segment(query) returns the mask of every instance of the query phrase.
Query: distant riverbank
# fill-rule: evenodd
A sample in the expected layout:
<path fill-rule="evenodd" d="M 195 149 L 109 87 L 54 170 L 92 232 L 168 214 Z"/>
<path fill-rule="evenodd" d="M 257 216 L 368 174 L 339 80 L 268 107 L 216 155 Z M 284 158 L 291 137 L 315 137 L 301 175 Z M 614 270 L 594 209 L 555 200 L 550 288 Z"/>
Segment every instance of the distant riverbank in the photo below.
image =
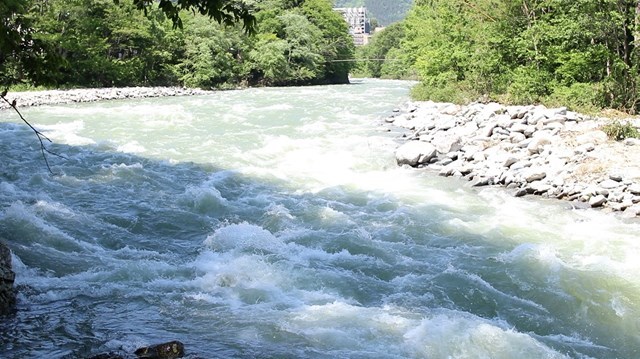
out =
<path fill-rule="evenodd" d="M 207 94 L 213 92 L 194 88 L 170 87 L 124 87 L 122 88 L 102 88 L 59 90 L 33 91 L 21 92 L 9 92 L 5 97 L 10 101 L 15 100 L 18 107 L 62 104 L 92 102 L 107 100 L 175 96 L 186 96 Z M 0 104 L 0 109 L 6 109 L 11 107 L 3 100 Z"/>

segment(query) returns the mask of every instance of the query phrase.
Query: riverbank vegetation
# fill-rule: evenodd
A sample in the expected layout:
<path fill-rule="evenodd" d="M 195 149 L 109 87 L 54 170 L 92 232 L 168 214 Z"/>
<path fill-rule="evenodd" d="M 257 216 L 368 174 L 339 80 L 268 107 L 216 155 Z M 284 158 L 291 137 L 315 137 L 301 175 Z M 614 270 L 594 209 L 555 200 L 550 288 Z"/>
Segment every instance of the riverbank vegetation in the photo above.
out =
<path fill-rule="evenodd" d="M 248 85 L 299 85 L 347 82 L 352 63 L 335 61 L 353 58 L 354 48 L 346 24 L 340 15 L 334 12 L 330 0 L 256 0 L 243 3 L 252 9 L 250 19 L 244 18 L 244 6 L 235 16 L 210 19 L 208 15 L 182 11 L 178 19 L 161 7 L 148 7 L 143 13 L 138 8 L 142 1 L 122 0 L 12 0 L 0 6 L 0 19 L 7 35 L 0 37 L 0 83 L 27 86 L 64 87 L 159 86 L 179 85 L 188 87 L 221 88 Z M 254 32 L 248 36 L 247 27 Z"/>
<path fill-rule="evenodd" d="M 640 4 L 636 1 L 606 0 L 580 0 L 576 1 L 554 0 L 445 0 L 416 0 L 406 19 L 399 24 L 375 35 L 371 44 L 358 50 L 358 56 L 362 58 L 387 58 L 383 63 L 361 62 L 358 69 L 363 75 L 393 78 L 417 77 L 421 83 L 413 89 L 413 98 L 460 102 L 491 99 L 510 104 L 541 103 L 550 106 L 568 106 L 581 111 L 591 111 L 603 108 L 612 108 L 635 114 L 640 108 L 640 55 L 636 43 L 640 35 L 640 18 L 635 11 Z"/>

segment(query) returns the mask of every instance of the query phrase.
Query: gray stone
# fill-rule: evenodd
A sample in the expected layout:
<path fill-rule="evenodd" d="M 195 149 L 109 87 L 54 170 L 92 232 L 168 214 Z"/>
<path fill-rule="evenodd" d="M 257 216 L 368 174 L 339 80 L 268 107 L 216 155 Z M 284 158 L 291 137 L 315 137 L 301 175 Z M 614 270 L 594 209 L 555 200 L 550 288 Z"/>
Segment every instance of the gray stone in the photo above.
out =
<path fill-rule="evenodd" d="M 576 140 L 579 145 L 588 144 L 586 143 L 595 144 L 599 144 L 604 143 L 608 141 L 608 137 L 604 131 L 598 130 L 594 130 L 596 131 L 591 131 L 576 137 Z"/>
<path fill-rule="evenodd" d="M 437 150 L 432 144 L 421 141 L 408 141 L 396 150 L 396 160 L 399 166 L 400 165 L 406 164 L 414 167 L 421 164 L 427 163 L 436 156 Z"/>
<path fill-rule="evenodd" d="M 576 148 L 575 151 L 576 154 L 582 154 L 594 151 L 595 149 L 595 145 L 592 143 L 585 143 Z"/>
<path fill-rule="evenodd" d="M 613 173 L 615 174 L 609 174 L 609 179 L 618 182 L 622 182 L 623 178 L 621 174 Z"/>
<path fill-rule="evenodd" d="M 437 164 L 441 166 L 446 166 L 453 162 L 455 160 L 451 159 L 453 158 L 447 157 L 446 156 L 441 159 L 438 160 Z"/>
<path fill-rule="evenodd" d="M 608 179 L 599 183 L 599 186 L 605 189 L 612 189 L 617 188 L 623 185 L 623 184 L 617 181 L 611 180 L 612 179 Z"/>
<path fill-rule="evenodd" d="M 473 158 L 472 156 L 474 162 L 481 162 L 486 160 L 487 159 L 487 155 L 483 152 L 479 151 L 475 153 L 474 152 Z"/>
<path fill-rule="evenodd" d="M 589 205 L 592 207 L 601 207 L 607 200 L 605 196 L 601 195 L 596 195 L 598 196 L 591 197 L 589 200 Z"/>
<path fill-rule="evenodd" d="M 633 204 L 634 203 L 626 202 L 613 202 L 609 201 L 607 204 L 609 207 L 610 208 L 616 211 L 623 211 L 632 206 Z"/>
<path fill-rule="evenodd" d="M 445 176 L 446 177 L 451 176 L 458 171 L 458 165 L 459 164 L 454 161 L 440 169 L 438 174 L 441 176 Z"/>
<path fill-rule="evenodd" d="M 524 175 L 524 177 L 525 181 L 529 183 L 543 179 L 546 177 L 546 172 L 540 169 L 536 168 L 532 168 L 531 170 L 527 171 Z"/>
<path fill-rule="evenodd" d="M 461 106 L 454 104 L 450 103 L 446 103 L 439 111 L 441 113 L 447 115 L 455 115 L 459 113 L 462 109 Z"/>
<path fill-rule="evenodd" d="M 632 218 L 637 216 L 640 215 L 640 205 L 636 204 L 637 205 L 633 205 L 625 209 L 624 213 L 623 211 L 623 216 L 628 218 Z"/>
<path fill-rule="evenodd" d="M 522 133 L 518 132 L 511 132 L 509 135 L 510 142 L 513 143 L 520 143 L 525 140 L 526 140 L 526 136 Z"/>
<path fill-rule="evenodd" d="M 456 152 L 462 148 L 461 137 L 451 133 L 448 131 L 438 131 L 434 136 L 432 140 L 430 141 L 432 145 L 434 145 L 436 149 L 439 153 L 444 154 L 451 152 Z"/>
<path fill-rule="evenodd" d="M 435 126 L 436 130 L 440 130 L 445 131 L 450 129 L 456 126 L 456 121 L 454 117 L 449 115 L 444 115 L 437 117 L 435 120 Z"/>
<path fill-rule="evenodd" d="M 506 158 L 502 164 L 503 167 L 510 167 L 514 164 L 519 161 L 518 158 L 514 157 L 508 157 L 507 160 Z"/>
<path fill-rule="evenodd" d="M 530 154 L 536 154 L 541 152 L 545 148 L 543 147 L 552 143 L 550 138 L 545 136 L 540 136 L 542 137 L 536 137 L 528 144 L 527 149 L 528 150 Z"/>
<path fill-rule="evenodd" d="M 484 137 L 491 137 L 493 133 L 493 131 L 496 127 L 497 125 L 495 121 L 491 121 L 493 122 L 486 123 L 483 127 L 483 125 L 479 125 L 479 131 L 478 129 L 479 136 Z"/>
<path fill-rule="evenodd" d="M 533 136 L 534 132 L 535 134 L 537 130 L 534 125 L 530 125 L 525 129 L 524 134 L 526 137 L 530 137 Z"/>
<path fill-rule="evenodd" d="M 631 184 L 627 189 L 629 192 L 635 195 L 640 195 L 640 183 L 633 183 L 635 184 Z"/>
<path fill-rule="evenodd" d="M 514 197 L 522 197 L 529 193 L 529 191 L 525 188 L 521 188 L 517 190 L 516 190 L 514 194 Z"/>
<path fill-rule="evenodd" d="M 489 179 L 485 177 L 479 176 L 475 176 L 470 182 L 470 186 L 474 187 L 478 187 L 485 186 L 489 184 Z"/>
<path fill-rule="evenodd" d="M 623 143 L 628 146 L 640 146 L 640 139 L 634 138 L 626 138 Z"/>
<path fill-rule="evenodd" d="M 523 124 L 517 123 L 515 124 L 514 124 L 509 128 L 511 132 L 518 132 L 524 134 L 528 127 L 526 124 Z"/>
<path fill-rule="evenodd" d="M 544 120 L 545 118 L 546 120 L 546 115 L 543 113 L 539 112 L 535 112 L 531 114 L 530 115 L 527 119 L 527 124 L 531 125 L 535 125 Z"/>
<path fill-rule="evenodd" d="M 539 180 L 538 181 L 534 181 L 529 184 L 528 187 L 532 190 L 534 194 L 542 194 L 547 192 L 553 188 L 553 186 L 549 184 Z"/>

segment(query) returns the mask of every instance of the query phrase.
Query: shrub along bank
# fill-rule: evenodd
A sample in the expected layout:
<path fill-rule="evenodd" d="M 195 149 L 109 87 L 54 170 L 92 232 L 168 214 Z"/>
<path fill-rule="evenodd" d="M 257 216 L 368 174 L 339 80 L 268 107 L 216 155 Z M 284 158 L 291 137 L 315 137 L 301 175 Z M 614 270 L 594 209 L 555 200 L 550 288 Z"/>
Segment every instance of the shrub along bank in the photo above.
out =
<path fill-rule="evenodd" d="M 565 106 L 583 112 L 590 112 L 604 108 L 613 108 L 632 114 L 640 111 L 640 58 L 637 46 L 640 30 L 640 19 L 636 12 L 639 1 L 593 0 L 568 1 L 560 0 L 475 0 L 416 0 L 407 18 L 400 24 L 375 35 L 370 45 L 358 50 L 359 57 L 367 58 L 387 58 L 382 65 L 363 62 L 359 69 L 364 75 L 402 78 L 414 75 L 420 79 L 420 84 L 414 88 L 413 95 L 415 99 L 464 103 L 488 98 L 507 104 L 528 104 L 541 103 L 550 107 Z"/>

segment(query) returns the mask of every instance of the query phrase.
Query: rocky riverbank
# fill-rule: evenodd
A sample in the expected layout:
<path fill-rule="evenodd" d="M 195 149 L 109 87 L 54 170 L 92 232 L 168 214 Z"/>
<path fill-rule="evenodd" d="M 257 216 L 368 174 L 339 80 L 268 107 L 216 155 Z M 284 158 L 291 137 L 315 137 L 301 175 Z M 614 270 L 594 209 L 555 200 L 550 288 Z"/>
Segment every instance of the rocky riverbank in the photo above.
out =
<path fill-rule="evenodd" d="M 86 89 L 58 90 L 23 92 L 11 92 L 7 94 L 6 98 L 10 101 L 16 100 L 18 107 L 61 104 L 90 102 L 109 100 L 156 97 L 173 96 L 186 96 L 206 94 L 211 92 L 206 90 L 175 87 L 127 87 L 123 88 L 106 88 Z M 11 107 L 5 102 L 0 100 L 0 109 L 6 109 Z"/>
<path fill-rule="evenodd" d="M 640 139 L 628 139 L 621 141 L 611 141 L 602 129 L 611 120 L 603 118 L 594 118 L 560 108 L 551 109 L 540 106 L 505 106 L 495 103 L 479 103 L 463 106 L 445 103 L 423 102 L 413 102 L 398 110 L 385 122 L 407 129 L 406 142 L 396 150 L 397 164 L 431 169 L 443 176 L 453 176 L 468 179 L 472 186 L 501 185 L 511 190 L 515 196 L 535 195 L 572 201 L 576 207 L 591 207 L 620 212 L 626 217 L 640 216 Z M 640 128 L 640 120 L 628 119 L 630 125 Z"/>

